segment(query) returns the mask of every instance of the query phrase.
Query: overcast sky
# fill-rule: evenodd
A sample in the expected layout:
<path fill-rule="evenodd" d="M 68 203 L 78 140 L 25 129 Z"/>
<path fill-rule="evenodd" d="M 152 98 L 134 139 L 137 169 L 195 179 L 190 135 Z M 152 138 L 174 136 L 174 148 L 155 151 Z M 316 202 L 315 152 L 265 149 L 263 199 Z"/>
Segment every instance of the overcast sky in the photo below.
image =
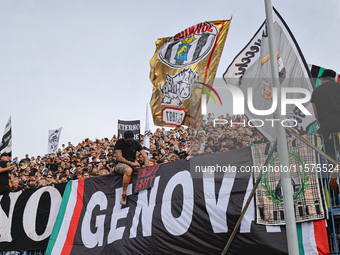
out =
<path fill-rule="evenodd" d="M 154 53 L 157 38 L 172 36 L 186 28 L 203 21 L 226 19 L 233 17 L 217 73 L 216 78 L 220 78 L 237 53 L 246 45 L 265 19 L 264 0 L 226 0 L 204 1 L 199 0 L 145 1 L 105 1 L 73 0 L 69 1 L 17 0 L 10 1 L 0 0 L 0 53 L 1 114 L 0 123 L 0 138 L 10 115 L 12 117 L 13 155 L 22 159 L 27 152 L 30 156 L 44 155 L 47 151 L 48 130 L 62 127 L 60 144 L 70 141 L 74 144 L 88 138 L 92 139 L 106 137 L 110 138 L 117 133 L 117 119 L 130 120 L 141 119 L 141 132 L 144 132 L 146 103 L 151 99 L 152 85 L 149 79 L 150 66 L 149 62 Z M 277 9 L 292 31 L 308 63 L 340 71 L 339 48 L 340 0 L 335 0 L 273 0 L 272 4 Z M 151 129 L 155 131 L 155 126 L 151 125 Z M 222 101 L 231 101 L 231 98 Z"/>

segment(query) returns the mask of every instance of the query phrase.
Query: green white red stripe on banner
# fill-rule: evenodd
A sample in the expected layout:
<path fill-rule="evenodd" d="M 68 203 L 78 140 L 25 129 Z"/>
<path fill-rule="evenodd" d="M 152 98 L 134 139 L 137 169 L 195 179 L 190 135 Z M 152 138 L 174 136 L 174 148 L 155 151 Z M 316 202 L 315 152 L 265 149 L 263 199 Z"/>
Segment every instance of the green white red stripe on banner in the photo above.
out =
<path fill-rule="evenodd" d="M 80 179 L 68 183 L 64 192 L 63 198 L 55 224 L 46 251 L 46 255 L 69 255 L 73 246 L 73 243 L 79 220 L 83 205 L 84 183 L 84 179 Z M 60 233 L 67 233 L 67 235 L 59 234 Z"/>
<path fill-rule="evenodd" d="M 297 229 L 299 248 L 299 255 L 323 255 L 330 254 L 329 250 L 326 226 L 325 220 L 320 220 L 316 221 L 301 223 L 297 223 Z"/>

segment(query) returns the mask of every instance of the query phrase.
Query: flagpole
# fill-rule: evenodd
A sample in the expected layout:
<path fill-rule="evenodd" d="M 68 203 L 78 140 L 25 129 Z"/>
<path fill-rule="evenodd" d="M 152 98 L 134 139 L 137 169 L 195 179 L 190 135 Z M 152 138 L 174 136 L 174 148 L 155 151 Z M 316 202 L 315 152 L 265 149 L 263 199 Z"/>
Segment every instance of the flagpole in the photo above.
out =
<path fill-rule="evenodd" d="M 240 216 L 226 245 L 221 255 L 225 255 L 229 248 L 234 238 L 244 216 L 251 202 L 257 188 L 262 178 L 263 174 L 263 170 L 262 168 L 259 176 L 255 184 L 254 185 L 252 190 L 242 211 Z M 276 139 L 271 150 L 268 156 L 264 165 L 265 166 L 267 167 L 270 161 L 277 146 L 277 141 Z M 254 179 L 255 177 L 255 172 L 254 174 Z"/>
<path fill-rule="evenodd" d="M 148 108 L 148 103 L 146 103 L 146 117 L 145 128 L 144 137 L 143 148 L 147 153 L 149 156 L 150 150 L 149 129 L 149 125 Z"/>
<path fill-rule="evenodd" d="M 298 255 L 299 253 L 297 233 L 296 226 L 294 209 L 293 196 L 291 186 L 291 176 L 289 171 L 285 172 L 281 170 L 281 181 L 283 193 L 284 210 L 286 225 L 286 231 L 288 247 L 288 253 L 291 255 Z M 270 57 L 272 76 L 272 80 L 274 85 L 277 89 L 278 93 L 278 107 L 275 114 L 277 119 L 281 120 L 275 123 L 282 123 L 283 118 L 280 110 L 278 110 L 281 106 L 281 94 L 279 80 L 279 75 L 277 62 L 276 57 L 276 53 L 277 47 L 275 42 L 275 38 L 273 22 L 272 9 L 271 0 L 265 0 L 265 9 L 266 13 L 267 27 L 269 43 Z M 278 124 L 276 124 L 277 139 L 278 143 L 279 162 L 283 169 L 289 169 L 289 161 L 285 129 Z"/>

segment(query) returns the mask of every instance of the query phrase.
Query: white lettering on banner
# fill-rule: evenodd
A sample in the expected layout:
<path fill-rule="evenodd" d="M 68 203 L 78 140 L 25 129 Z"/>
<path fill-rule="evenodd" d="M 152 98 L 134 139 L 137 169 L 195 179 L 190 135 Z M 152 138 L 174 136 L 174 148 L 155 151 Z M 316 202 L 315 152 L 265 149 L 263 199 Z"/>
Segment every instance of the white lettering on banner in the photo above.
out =
<path fill-rule="evenodd" d="M 180 109 L 168 108 L 168 107 L 164 109 L 162 113 L 162 121 L 166 124 L 173 125 L 177 125 L 177 126 L 181 125 L 185 116 L 185 109 Z"/>
<path fill-rule="evenodd" d="M 84 245 L 88 248 L 94 248 L 96 245 L 101 246 L 103 245 L 104 235 L 104 227 L 105 219 L 106 215 L 104 214 L 95 216 L 95 223 L 96 231 L 94 234 L 91 230 L 91 221 L 93 210 L 98 204 L 101 211 L 107 209 L 108 202 L 105 194 L 101 191 L 97 191 L 91 196 L 90 200 L 87 205 L 86 211 L 82 222 L 81 231 L 81 238 Z"/>
<path fill-rule="evenodd" d="M 129 210 L 129 207 L 121 208 L 120 199 L 122 194 L 123 188 L 119 188 L 115 190 L 115 204 L 113 210 L 113 212 L 111 218 L 111 224 L 110 231 L 108 235 L 108 241 L 107 239 L 108 244 L 109 244 L 119 239 L 122 239 L 125 228 L 125 226 L 124 226 L 117 228 L 117 221 L 123 218 L 126 218 Z M 131 195 L 132 193 L 132 184 L 129 184 L 127 190 L 127 195 Z"/>
<path fill-rule="evenodd" d="M 150 196 L 149 203 L 147 197 L 148 190 L 144 190 L 138 193 L 138 197 L 137 204 L 130 231 L 130 238 L 135 238 L 137 234 L 137 228 L 139 223 L 140 213 L 142 213 L 142 217 L 141 220 L 142 224 L 143 236 L 151 236 L 152 234 L 152 223 L 153 213 L 156 202 L 156 196 L 157 194 L 160 177 L 156 177 L 154 181 L 154 184 L 150 192 Z"/>
<path fill-rule="evenodd" d="M 54 224 L 58 213 L 62 198 L 59 192 L 56 188 L 50 186 L 46 186 L 39 189 L 32 194 L 26 204 L 23 215 L 23 228 L 27 236 L 34 241 L 39 241 L 43 240 L 47 238 L 51 235 Z M 37 211 L 40 199 L 43 193 L 47 192 L 50 196 L 51 201 L 50 212 L 47 223 L 46 228 L 43 234 L 39 235 L 36 232 L 36 221 Z"/>
<path fill-rule="evenodd" d="M 254 198 L 252 198 L 252 199 L 247 210 L 246 211 L 243 218 L 241 222 L 240 229 L 240 233 L 250 233 L 251 231 L 251 225 L 252 221 L 254 221 L 255 210 L 254 205 Z M 249 197 L 253 187 L 253 179 L 251 178 L 249 178 L 248 186 L 247 187 L 245 196 L 243 201 L 242 210 L 244 209 L 246 202 L 247 204 L 248 197 Z"/>
<path fill-rule="evenodd" d="M 12 241 L 11 230 L 13 214 L 14 207 L 16 203 L 19 196 L 21 195 L 22 191 L 18 191 L 20 192 L 9 193 L 10 202 L 10 206 L 8 216 L 8 218 L 6 214 L 2 209 L 0 203 L 0 242 L 10 242 Z M 0 198 L 0 202 L 2 201 L 3 195 L 1 195 Z"/>
<path fill-rule="evenodd" d="M 187 232 L 191 224 L 193 215 L 194 199 L 194 191 L 193 182 L 189 171 L 182 171 L 175 174 L 168 182 L 165 188 L 162 201 L 161 212 L 162 221 L 167 231 L 173 235 L 178 236 L 183 234 Z M 179 217 L 175 218 L 172 213 L 171 208 L 171 200 L 173 192 L 177 185 L 181 185 L 183 189 L 183 205 L 181 214 Z"/>
<path fill-rule="evenodd" d="M 280 226 L 266 226 L 266 230 L 268 233 L 275 232 L 281 232 L 281 230 Z"/>
<path fill-rule="evenodd" d="M 206 207 L 209 217 L 214 233 L 228 233 L 227 218 L 227 210 L 229 202 L 230 194 L 232 188 L 234 184 L 235 176 L 236 172 L 225 172 L 222 182 L 218 195 L 218 202 L 216 202 L 215 189 L 215 184 L 214 173 L 203 173 L 203 185 Z M 248 209 L 245 214 L 242 220 L 240 227 L 240 233 L 251 233 L 251 224 L 254 220 L 254 204 L 255 203 L 251 202 Z M 242 209 L 243 209 L 252 189 L 252 178 L 250 178 L 248 184 L 247 190 L 244 199 Z M 266 232 L 281 232 L 280 226 L 266 226 Z"/>
<path fill-rule="evenodd" d="M 139 134 L 134 134 L 134 140 L 139 140 Z"/>
<path fill-rule="evenodd" d="M 236 172 L 232 172 L 230 173 L 225 173 L 224 176 L 218 196 L 218 200 L 216 199 L 215 192 L 215 184 L 214 173 L 210 174 L 211 173 L 203 173 L 203 188 L 207 211 L 209 215 L 209 217 L 214 233 L 228 233 L 227 218 L 226 214 L 230 196 L 231 189 L 232 189 Z"/>
<path fill-rule="evenodd" d="M 129 125 L 119 124 L 118 127 L 119 131 L 120 130 L 126 131 L 129 130 L 133 131 L 141 129 L 140 128 L 140 124 Z"/>

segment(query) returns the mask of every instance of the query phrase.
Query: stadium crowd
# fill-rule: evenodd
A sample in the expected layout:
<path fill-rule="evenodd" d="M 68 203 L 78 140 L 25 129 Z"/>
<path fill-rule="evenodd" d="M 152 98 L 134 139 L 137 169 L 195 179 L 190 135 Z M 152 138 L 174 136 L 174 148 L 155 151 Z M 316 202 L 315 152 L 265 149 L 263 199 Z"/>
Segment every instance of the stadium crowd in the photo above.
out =
<path fill-rule="evenodd" d="M 118 139 L 115 134 L 111 139 L 106 138 L 91 140 L 87 138 L 76 145 L 72 145 L 69 141 L 67 146 L 63 144 L 56 152 L 42 157 L 37 155 L 37 157 L 26 155 L 25 159 L 28 165 L 24 170 L 19 167 L 19 161 L 17 157 L 13 158 L 9 163 L 16 168 L 10 172 L 10 188 L 15 191 L 66 182 L 76 179 L 87 178 L 114 172 L 114 168 L 116 164 L 115 145 Z M 183 126 L 168 130 L 164 128 L 157 128 L 154 133 L 150 132 L 149 138 L 150 142 L 149 160 L 149 164 L 161 164 L 182 159 L 186 159 L 204 154 L 215 153 L 244 147 L 265 142 L 264 136 L 253 127 L 247 125 L 245 116 L 239 116 L 222 115 L 215 118 L 214 114 L 208 114 L 207 119 L 202 121 L 201 127 L 197 130 L 186 128 Z M 137 154 L 137 159 L 141 166 L 145 165 L 142 155 Z M 143 146 L 145 136 L 141 135 L 140 142 Z"/>

